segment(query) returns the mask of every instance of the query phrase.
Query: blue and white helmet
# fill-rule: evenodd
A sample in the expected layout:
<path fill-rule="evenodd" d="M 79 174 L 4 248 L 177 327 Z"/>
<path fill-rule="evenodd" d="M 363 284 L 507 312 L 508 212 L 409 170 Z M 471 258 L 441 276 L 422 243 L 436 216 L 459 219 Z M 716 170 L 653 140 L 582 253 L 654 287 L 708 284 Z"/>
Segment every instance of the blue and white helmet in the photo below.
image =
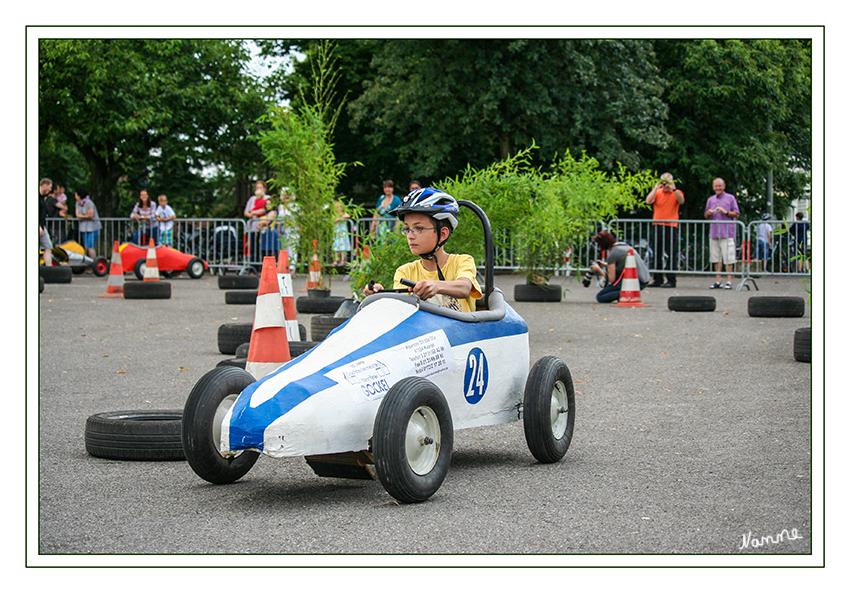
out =
<path fill-rule="evenodd" d="M 459 209 L 458 203 L 451 195 L 431 187 L 427 187 L 410 192 L 403 200 L 402 205 L 397 207 L 390 213 L 402 220 L 407 213 L 421 213 L 430 216 L 439 221 L 447 221 L 451 226 L 452 230 L 456 229 L 458 223 L 457 216 Z"/>

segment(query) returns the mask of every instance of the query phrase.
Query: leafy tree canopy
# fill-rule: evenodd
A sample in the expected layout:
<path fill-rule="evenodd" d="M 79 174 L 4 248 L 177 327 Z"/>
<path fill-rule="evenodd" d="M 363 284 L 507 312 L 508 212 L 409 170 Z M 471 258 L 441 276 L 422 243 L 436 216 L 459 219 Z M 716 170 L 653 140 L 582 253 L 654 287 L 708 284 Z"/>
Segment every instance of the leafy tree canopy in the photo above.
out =
<path fill-rule="evenodd" d="M 246 143 L 247 129 L 265 110 L 265 103 L 242 71 L 248 56 L 240 40 L 55 39 L 41 41 L 39 49 L 39 128 L 42 141 L 53 130 L 67 139 L 84 158 L 90 170 L 90 189 L 103 215 L 122 214 L 126 204 L 119 207 L 119 183 L 125 184 L 127 194 L 133 194 L 155 182 L 172 191 L 194 193 L 202 186 L 201 171 L 210 164 L 243 164 L 261 159 L 256 143 Z"/>

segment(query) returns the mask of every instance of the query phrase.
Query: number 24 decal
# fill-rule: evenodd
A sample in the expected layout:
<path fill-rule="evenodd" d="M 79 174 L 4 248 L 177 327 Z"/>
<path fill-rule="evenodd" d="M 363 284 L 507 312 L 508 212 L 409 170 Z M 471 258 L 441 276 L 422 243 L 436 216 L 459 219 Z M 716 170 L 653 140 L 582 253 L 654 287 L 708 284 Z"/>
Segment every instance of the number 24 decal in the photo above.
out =
<path fill-rule="evenodd" d="M 471 350 L 468 355 L 464 378 L 464 395 L 467 401 L 471 404 L 475 404 L 479 402 L 484 395 L 488 384 L 489 371 L 487 359 L 484 353 L 481 349 L 476 347 Z"/>

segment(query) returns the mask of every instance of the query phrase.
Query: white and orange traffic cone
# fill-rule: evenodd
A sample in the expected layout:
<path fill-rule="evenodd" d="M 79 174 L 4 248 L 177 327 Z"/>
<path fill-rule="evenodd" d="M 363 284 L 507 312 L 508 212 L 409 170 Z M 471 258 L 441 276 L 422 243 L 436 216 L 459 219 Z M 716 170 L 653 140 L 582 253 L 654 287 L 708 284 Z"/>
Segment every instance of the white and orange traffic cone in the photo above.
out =
<path fill-rule="evenodd" d="M 263 265 L 256 303 L 255 316 L 245 369 L 258 380 L 276 370 L 291 359 L 289 348 L 282 301 L 278 285 L 276 266 L 274 257 L 268 256 L 263 258 Z"/>
<path fill-rule="evenodd" d="M 146 281 L 159 281 L 160 277 L 158 267 L 155 244 L 152 238 L 149 241 L 149 245 L 146 258 L 143 280 Z"/>
<path fill-rule="evenodd" d="M 281 250 L 279 254 L 278 261 L 277 276 L 284 314 L 286 331 L 289 342 L 295 342 L 300 341 L 300 333 L 298 325 L 292 280 L 289 266 L 288 253 L 286 250 Z"/>
<path fill-rule="evenodd" d="M 313 243 L 314 251 L 309 266 L 309 273 L 306 288 L 308 290 L 315 288 L 321 283 L 321 265 L 316 251 L 317 247 L 317 243 L 314 239 Z"/>
<path fill-rule="evenodd" d="M 619 302 L 610 304 L 611 306 L 628 307 L 644 307 L 649 306 L 642 302 L 640 292 L 641 292 L 634 251 L 631 247 L 628 253 L 621 283 L 621 288 Z"/>
<path fill-rule="evenodd" d="M 98 296 L 102 298 L 123 298 L 124 276 L 123 267 L 121 259 L 118 241 L 114 241 L 114 245 L 109 274 L 106 293 Z"/>

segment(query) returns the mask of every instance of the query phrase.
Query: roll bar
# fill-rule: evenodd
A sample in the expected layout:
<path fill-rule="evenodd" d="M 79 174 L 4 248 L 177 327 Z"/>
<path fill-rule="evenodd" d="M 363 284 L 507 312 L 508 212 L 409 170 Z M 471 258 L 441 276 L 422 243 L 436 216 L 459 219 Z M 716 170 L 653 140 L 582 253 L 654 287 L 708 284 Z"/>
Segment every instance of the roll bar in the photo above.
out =
<path fill-rule="evenodd" d="M 473 202 L 466 200 L 458 200 L 458 205 L 469 209 L 476 214 L 481 222 L 484 233 L 485 247 L 485 286 L 483 298 L 485 308 L 489 308 L 489 297 L 494 288 L 494 262 L 495 254 L 491 228 L 488 217 L 481 207 Z"/>

